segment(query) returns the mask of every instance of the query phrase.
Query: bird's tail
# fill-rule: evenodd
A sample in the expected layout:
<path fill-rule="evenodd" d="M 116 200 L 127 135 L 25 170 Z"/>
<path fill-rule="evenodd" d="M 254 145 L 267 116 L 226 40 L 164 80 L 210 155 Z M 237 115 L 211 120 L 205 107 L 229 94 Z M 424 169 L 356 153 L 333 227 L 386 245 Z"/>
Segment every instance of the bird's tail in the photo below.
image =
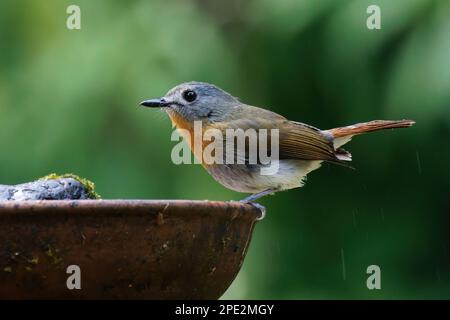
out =
<path fill-rule="evenodd" d="M 416 122 L 412 120 L 375 120 L 370 122 L 360 123 L 353 125 L 335 128 L 324 131 L 332 135 L 334 139 L 334 146 L 337 151 L 342 145 L 343 145 L 350 141 L 353 136 L 356 135 L 375 131 L 387 129 L 400 128 L 406 128 L 412 126 Z"/>

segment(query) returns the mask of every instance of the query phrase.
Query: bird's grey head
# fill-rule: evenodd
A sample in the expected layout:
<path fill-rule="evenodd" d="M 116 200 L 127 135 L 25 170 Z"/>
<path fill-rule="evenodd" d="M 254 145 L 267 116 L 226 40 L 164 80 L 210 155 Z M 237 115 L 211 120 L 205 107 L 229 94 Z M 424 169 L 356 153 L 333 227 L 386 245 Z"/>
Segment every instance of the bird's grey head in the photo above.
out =
<path fill-rule="evenodd" d="M 189 82 L 180 84 L 168 91 L 166 95 L 160 98 L 147 100 L 141 102 L 141 106 L 163 108 L 169 113 L 175 113 L 180 116 L 189 121 L 202 120 L 219 121 L 234 107 L 239 104 L 239 101 L 228 93 L 214 85 L 201 82 Z"/>

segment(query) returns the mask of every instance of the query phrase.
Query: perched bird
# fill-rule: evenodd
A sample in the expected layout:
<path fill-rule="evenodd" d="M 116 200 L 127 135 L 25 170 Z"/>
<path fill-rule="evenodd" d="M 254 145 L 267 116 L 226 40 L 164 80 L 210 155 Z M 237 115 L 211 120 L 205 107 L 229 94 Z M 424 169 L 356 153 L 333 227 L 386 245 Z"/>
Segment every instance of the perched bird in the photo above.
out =
<path fill-rule="evenodd" d="M 164 97 L 142 101 L 140 105 L 147 107 L 162 108 L 169 116 L 173 124 L 188 140 L 191 148 L 197 158 L 201 158 L 202 154 L 195 150 L 193 137 L 186 137 L 186 133 L 194 136 L 194 121 L 200 121 L 202 125 L 202 132 L 209 129 L 219 130 L 226 137 L 226 129 L 253 129 L 257 130 L 266 129 L 278 129 L 278 158 L 277 162 L 278 170 L 273 174 L 263 175 L 260 168 L 267 166 L 259 161 L 251 164 L 248 160 L 248 155 L 244 155 L 245 159 L 244 163 L 202 163 L 205 169 L 220 183 L 224 186 L 235 191 L 253 194 L 241 201 L 251 202 L 263 196 L 284 190 L 301 187 L 307 174 L 312 171 L 318 169 L 323 161 L 344 165 L 346 161 L 351 161 L 351 154 L 340 147 L 350 141 L 353 136 L 364 133 L 386 129 L 397 128 L 404 128 L 412 126 L 415 122 L 411 120 L 377 120 L 326 130 L 322 130 L 306 124 L 289 120 L 278 114 L 268 110 L 244 104 L 228 93 L 214 85 L 200 82 L 187 82 L 179 85 L 170 90 Z M 239 158 L 241 153 L 235 150 L 234 159 Z M 224 145 L 236 142 L 234 141 L 224 141 Z M 202 140 L 202 146 L 204 147 L 209 143 Z M 224 146 L 223 151 L 226 158 L 226 150 Z M 244 152 L 250 148 L 246 145 Z"/>

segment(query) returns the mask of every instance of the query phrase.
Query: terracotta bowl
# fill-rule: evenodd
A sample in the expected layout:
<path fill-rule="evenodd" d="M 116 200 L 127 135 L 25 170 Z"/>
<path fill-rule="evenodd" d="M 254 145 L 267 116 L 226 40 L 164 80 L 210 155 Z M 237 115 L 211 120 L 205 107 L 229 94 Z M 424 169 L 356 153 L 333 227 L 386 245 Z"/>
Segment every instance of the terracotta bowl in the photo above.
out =
<path fill-rule="evenodd" d="M 247 251 L 255 223 L 260 214 L 259 210 L 252 206 L 235 202 L 226 202 L 159 200 L 97 200 L 51 201 L 0 201 L 0 299 L 217 299 L 225 292 L 232 282 L 240 269 Z M 76 285 L 76 274 L 79 274 L 81 289 L 68 289 L 67 283 Z M 68 269 L 72 265 L 79 266 L 80 272 Z"/>

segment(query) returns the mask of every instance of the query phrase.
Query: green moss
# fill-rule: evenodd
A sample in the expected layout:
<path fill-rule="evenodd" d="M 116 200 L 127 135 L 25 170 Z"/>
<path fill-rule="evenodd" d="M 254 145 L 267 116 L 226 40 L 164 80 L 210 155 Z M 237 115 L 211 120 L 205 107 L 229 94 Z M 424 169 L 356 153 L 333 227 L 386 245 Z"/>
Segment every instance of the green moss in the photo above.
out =
<path fill-rule="evenodd" d="M 50 245 L 48 245 L 47 249 L 45 252 L 46 255 L 51 258 L 53 264 L 59 264 L 61 261 L 62 263 L 62 259 L 58 254 L 59 250 L 55 248 L 54 248 Z"/>
<path fill-rule="evenodd" d="M 95 191 L 95 184 L 91 181 L 87 179 L 76 176 L 78 175 L 68 173 L 68 174 L 59 175 L 55 173 L 52 173 L 39 179 L 40 180 L 53 180 L 57 179 L 70 178 L 74 179 L 78 181 L 85 187 L 88 194 L 90 198 L 95 199 L 101 199 L 101 196 L 97 193 Z"/>
<path fill-rule="evenodd" d="M 9 266 L 5 267 L 4 266 L 3 271 L 6 272 L 11 273 L 12 272 L 12 268 Z"/>

